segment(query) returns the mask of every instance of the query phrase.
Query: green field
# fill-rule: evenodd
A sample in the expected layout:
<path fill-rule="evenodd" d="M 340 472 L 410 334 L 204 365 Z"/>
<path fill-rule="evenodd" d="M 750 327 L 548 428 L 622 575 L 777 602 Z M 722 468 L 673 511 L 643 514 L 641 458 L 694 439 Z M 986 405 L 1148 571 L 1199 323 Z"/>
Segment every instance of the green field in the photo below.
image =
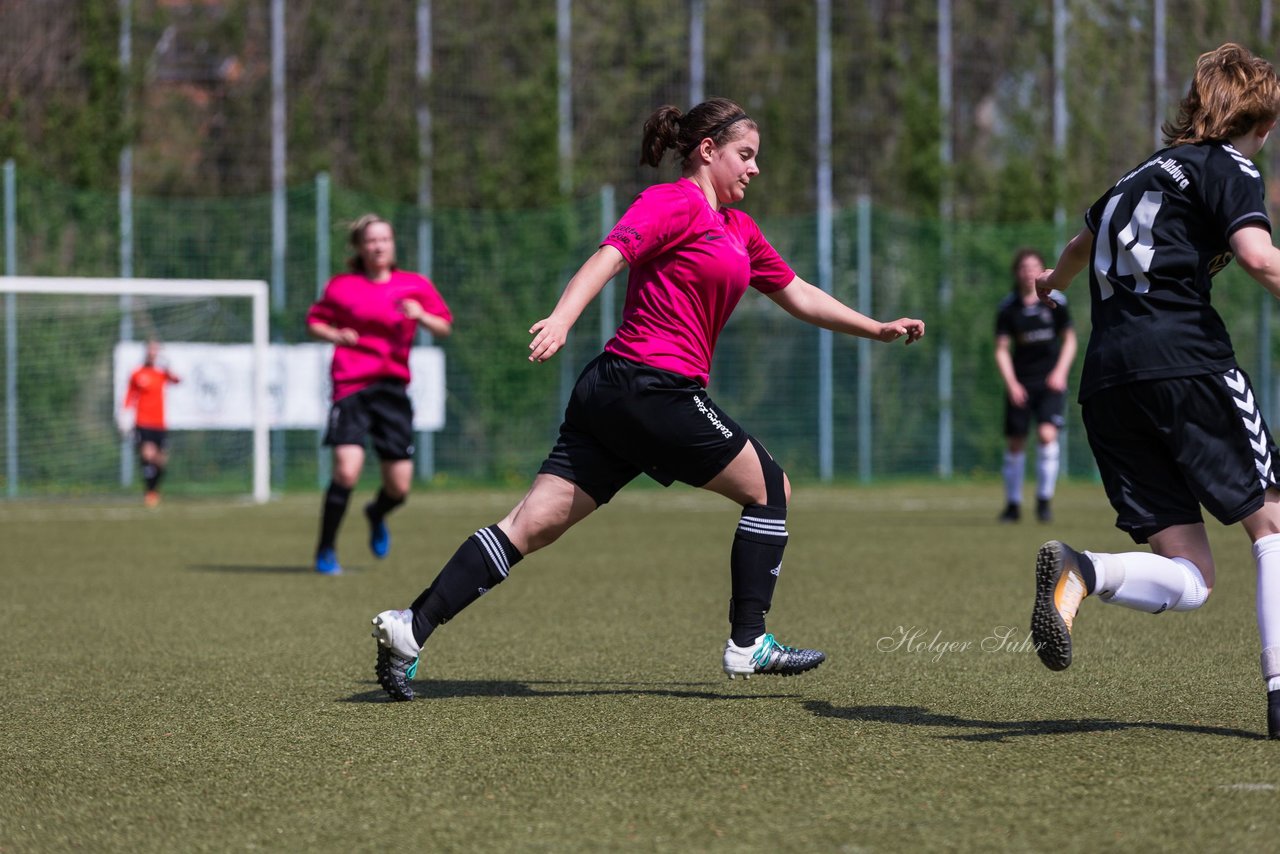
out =
<path fill-rule="evenodd" d="M 0 505 L 0 721 L 0 851 L 366 850 L 471 851 L 1274 851 L 1280 831 L 1280 745 L 1267 742 L 1254 612 L 1254 570 L 1243 532 L 1212 526 L 1220 587 L 1199 613 L 1150 616 L 1086 601 L 1077 624 L 1076 663 L 1063 674 L 1046 671 L 1026 644 L 1035 548 L 1051 535 L 1099 550 L 1127 550 L 1097 485 L 1065 485 L 1057 503 L 1059 524 L 998 527 L 999 485 L 796 488 L 789 546 L 769 626 L 783 642 L 825 648 L 829 662 L 800 678 L 727 681 L 719 669 L 728 593 L 727 553 L 738 513 L 724 499 L 683 488 L 633 490 L 515 569 L 509 581 L 436 633 L 426 650 L 413 703 L 386 703 L 374 679 L 369 617 L 381 609 L 406 606 L 466 535 L 503 515 L 515 493 L 421 490 L 392 521 L 392 556 L 376 564 L 366 553 L 358 496 L 339 549 L 348 573 L 323 579 L 308 569 L 320 497 L 291 497 L 263 507 L 173 499 L 152 513 L 126 503 L 16 503 Z"/>

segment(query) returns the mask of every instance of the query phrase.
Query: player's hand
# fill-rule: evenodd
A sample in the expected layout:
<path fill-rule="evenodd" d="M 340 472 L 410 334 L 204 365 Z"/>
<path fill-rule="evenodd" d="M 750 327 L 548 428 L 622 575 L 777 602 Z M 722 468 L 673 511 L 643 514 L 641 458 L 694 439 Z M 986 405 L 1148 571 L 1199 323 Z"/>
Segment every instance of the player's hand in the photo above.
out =
<path fill-rule="evenodd" d="M 1029 397 L 1025 387 L 1021 383 L 1014 382 L 1008 389 L 1008 398 L 1011 405 L 1016 408 L 1024 408 L 1027 404 Z"/>
<path fill-rule="evenodd" d="M 407 298 L 402 300 L 398 304 L 398 310 L 406 317 L 417 322 L 425 313 L 420 303 L 413 299 Z"/>
<path fill-rule="evenodd" d="M 1053 308 L 1057 308 L 1057 302 L 1051 298 L 1051 293 L 1055 289 L 1051 283 L 1051 278 L 1054 270 L 1051 268 L 1045 270 L 1037 276 L 1036 283 L 1036 290 L 1039 300 L 1043 303 Z"/>
<path fill-rule="evenodd" d="M 1051 371 L 1046 378 L 1045 384 L 1047 389 L 1056 393 L 1062 393 L 1066 391 L 1067 385 L 1067 378 L 1065 372 Z"/>
<path fill-rule="evenodd" d="M 349 328 L 335 329 L 335 335 L 333 341 L 334 344 L 340 346 L 350 346 L 355 344 L 359 339 L 359 334 L 355 329 Z"/>
<path fill-rule="evenodd" d="M 569 326 L 553 316 L 538 321 L 528 330 L 534 337 L 529 347 L 530 352 L 529 361 L 534 362 L 543 362 L 550 358 L 563 347 L 566 342 L 569 331 Z"/>
<path fill-rule="evenodd" d="M 897 320 L 883 323 L 875 337 L 878 341 L 891 342 L 905 335 L 906 339 L 905 344 L 910 345 L 924 336 L 925 332 L 925 323 L 921 320 L 909 318 L 901 318 Z"/>

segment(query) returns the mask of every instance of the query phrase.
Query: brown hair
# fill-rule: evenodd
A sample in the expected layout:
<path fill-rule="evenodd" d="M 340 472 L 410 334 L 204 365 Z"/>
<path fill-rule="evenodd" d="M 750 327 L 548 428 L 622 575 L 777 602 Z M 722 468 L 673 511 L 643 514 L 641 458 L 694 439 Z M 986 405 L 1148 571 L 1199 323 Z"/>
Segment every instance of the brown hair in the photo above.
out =
<path fill-rule="evenodd" d="M 349 225 L 349 242 L 354 254 L 347 259 L 346 266 L 351 272 L 362 273 L 369 272 L 364 269 L 364 262 L 360 252 L 365 233 L 370 226 L 379 223 L 383 223 L 391 227 L 390 223 L 376 214 L 365 213 Z M 396 269 L 394 262 L 390 269 Z"/>
<path fill-rule="evenodd" d="M 639 163 L 658 167 L 666 150 L 673 149 L 678 153 L 682 166 L 686 165 L 694 151 L 703 139 L 710 138 L 718 145 L 723 145 L 750 129 L 758 129 L 756 123 L 733 101 L 723 98 L 713 98 L 697 105 L 684 114 L 675 106 L 665 105 L 654 111 L 645 122 Z"/>
<path fill-rule="evenodd" d="M 1207 141 L 1228 140 L 1251 131 L 1258 123 L 1274 121 L 1280 113 L 1280 82 L 1272 65 L 1239 45 L 1227 42 L 1215 50 L 1200 55 L 1188 93 L 1180 103 L 1177 119 L 1161 126 L 1167 145 L 1192 144 Z"/>
<path fill-rule="evenodd" d="M 1026 259 L 1033 258 L 1037 260 L 1042 267 L 1046 266 L 1044 255 L 1037 250 L 1027 247 L 1023 247 L 1016 251 L 1010 268 L 1013 281 L 1012 288 L 1016 293 L 1019 284 L 1018 277 L 1019 268 Z"/>

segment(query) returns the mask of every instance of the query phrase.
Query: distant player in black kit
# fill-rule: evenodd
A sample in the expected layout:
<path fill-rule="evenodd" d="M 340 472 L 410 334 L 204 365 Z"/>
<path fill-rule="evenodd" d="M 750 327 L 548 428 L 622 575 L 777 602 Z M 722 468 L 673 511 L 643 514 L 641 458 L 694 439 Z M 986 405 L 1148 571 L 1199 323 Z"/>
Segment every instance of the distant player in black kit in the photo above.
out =
<path fill-rule="evenodd" d="M 1042 303 L 1036 292 L 1036 277 L 1045 270 L 1043 255 L 1033 249 L 1020 249 L 1015 255 L 1012 266 L 1014 291 L 1001 302 L 997 312 L 995 359 L 1005 386 L 1004 434 L 1007 440 L 1002 469 L 1007 505 L 998 520 L 1012 523 L 1020 520 L 1026 440 L 1033 416 L 1037 425 L 1037 518 L 1044 522 L 1051 521 L 1051 505 L 1059 469 L 1059 431 L 1062 425 L 1068 374 L 1077 349 L 1077 339 L 1063 295 L 1055 293 L 1056 308 Z"/>
<path fill-rule="evenodd" d="M 1211 278 L 1234 259 L 1273 295 L 1280 296 L 1280 251 L 1273 246 L 1260 175 L 1252 160 L 1265 144 L 1280 114 L 1280 82 L 1272 65 L 1233 43 L 1199 56 L 1193 80 L 1175 121 L 1164 128 L 1167 145 L 1126 174 L 1085 213 L 1086 227 L 1067 244 L 1055 268 L 1040 275 L 1036 287 L 1045 300 L 1089 266 L 1093 327 L 1084 361 L 1080 395 L 1084 425 L 1119 527 L 1153 551 L 1106 554 L 1075 550 L 1055 540 L 1038 551 L 1032 631 L 1042 661 L 1056 671 L 1072 662 L 1073 622 L 1086 596 L 1152 613 L 1195 610 L 1208 599 L 1216 573 L 1200 507 L 1225 524 L 1241 523 L 1252 542 L 1258 577 L 1257 613 L 1269 707 L 1269 736 L 1280 739 L 1280 496 L 1275 468 L 1277 451 L 1244 372 L 1237 365 L 1225 324 L 1210 305 Z"/>

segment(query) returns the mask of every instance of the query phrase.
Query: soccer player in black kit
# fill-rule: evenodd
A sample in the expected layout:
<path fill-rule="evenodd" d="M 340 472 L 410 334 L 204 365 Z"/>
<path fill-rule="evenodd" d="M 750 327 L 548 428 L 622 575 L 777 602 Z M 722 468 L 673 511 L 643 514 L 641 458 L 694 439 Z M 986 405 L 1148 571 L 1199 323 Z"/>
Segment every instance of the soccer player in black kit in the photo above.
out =
<path fill-rule="evenodd" d="M 1083 422 L 1119 527 L 1152 551 L 1109 554 L 1076 550 L 1056 540 L 1044 544 L 1037 555 L 1032 635 L 1044 665 L 1059 671 L 1071 665 L 1074 623 L 1085 597 L 1150 613 L 1193 610 L 1204 604 L 1214 584 L 1215 569 L 1200 507 L 1226 525 L 1240 523 L 1252 542 L 1257 571 L 1257 616 L 1261 639 L 1262 674 L 1268 690 L 1268 736 L 1280 739 L 1280 496 L 1275 468 L 1277 451 L 1245 373 L 1238 367 L 1225 325 L 1210 303 L 1211 278 L 1233 260 L 1271 293 L 1280 297 L 1280 251 L 1273 245 L 1260 174 L 1251 159 L 1261 150 L 1280 115 L 1280 82 L 1272 65 L 1232 43 L 1200 56 L 1191 85 L 1175 121 L 1163 127 L 1167 146 L 1140 163 L 1099 198 L 1085 215 L 1086 228 L 1069 241 L 1056 266 L 1037 279 L 1040 296 L 1065 288 L 1088 265 L 1093 326 L 1084 361 L 1080 394 Z"/>
<path fill-rule="evenodd" d="M 1031 248 L 1016 251 L 1011 269 L 1014 279 L 1013 292 L 1000 303 L 997 313 L 995 359 L 1005 386 L 1004 432 L 1007 442 L 1002 468 L 1006 505 L 998 521 L 1010 523 L 1020 521 L 1027 435 L 1034 415 L 1037 426 L 1036 491 L 1038 520 L 1051 521 L 1051 505 L 1059 469 L 1059 431 L 1062 425 L 1068 374 L 1078 346 L 1064 295 L 1053 293 L 1057 306 L 1051 307 L 1040 301 L 1036 289 L 1036 277 L 1046 269 L 1042 255 Z"/>

